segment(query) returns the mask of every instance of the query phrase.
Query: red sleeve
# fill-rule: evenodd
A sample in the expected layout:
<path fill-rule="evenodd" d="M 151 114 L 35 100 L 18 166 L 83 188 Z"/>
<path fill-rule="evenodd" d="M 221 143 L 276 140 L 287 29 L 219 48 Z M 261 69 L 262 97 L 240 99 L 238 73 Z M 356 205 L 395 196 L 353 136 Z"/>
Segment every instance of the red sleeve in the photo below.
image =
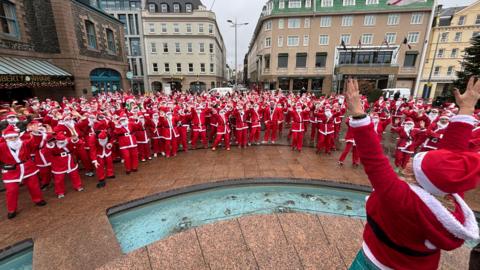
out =
<path fill-rule="evenodd" d="M 88 137 L 88 144 L 90 148 L 89 155 L 90 153 L 90 159 L 93 161 L 97 159 L 96 152 L 97 154 L 96 147 L 96 140 L 95 136 L 92 136 Z"/>
<path fill-rule="evenodd" d="M 445 134 L 441 143 L 440 148 L 449 150 L 454 151 L 468 151 L 469 147 L 469 142 L 471 138 L 472 134 L 473 127 L 475 119 L 473 116 L 463 115 L 457 115 L 452 118 L 445 132 Z"/>

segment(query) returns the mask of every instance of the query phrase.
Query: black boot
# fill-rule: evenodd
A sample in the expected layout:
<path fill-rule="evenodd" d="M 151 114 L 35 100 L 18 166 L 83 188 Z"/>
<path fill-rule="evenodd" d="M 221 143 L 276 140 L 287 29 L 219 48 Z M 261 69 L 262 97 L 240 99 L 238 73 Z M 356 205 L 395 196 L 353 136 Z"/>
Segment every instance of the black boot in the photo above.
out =
<path fill-rule="evenodd" d="M 16 212 L 11 212 L 13 213 L 8 213 L 7 217 L 9 218 L 7 219 L 12 219 L 16 217 Z"/>
<path fill-rule="evenodd" d="M 45 184 L 40 187 L 40 188 L 42 191 L 46 191 L 48 189 L 49 185 L 50 184 Z"/>
<path fill-rule="evenodd" d="M 35 204 L 40 207 L 42 207 L 48 204 L 47 203 L 45 200 L 41 200 L 43 201 L 40 201 L 36 203 Z"/>
<path fill-rule="evenodd" d="M 101 181 L 97 183 L 96 187 L 99 188 L 103 188 L 107 185 L 106 184 L 104 180 L 101 180 Z"/>
<path fill-rule="evenodd" d="M 115 179 L 117 177 L 114 175 L 112 176 L 107 177 L 110 179 Z"/>

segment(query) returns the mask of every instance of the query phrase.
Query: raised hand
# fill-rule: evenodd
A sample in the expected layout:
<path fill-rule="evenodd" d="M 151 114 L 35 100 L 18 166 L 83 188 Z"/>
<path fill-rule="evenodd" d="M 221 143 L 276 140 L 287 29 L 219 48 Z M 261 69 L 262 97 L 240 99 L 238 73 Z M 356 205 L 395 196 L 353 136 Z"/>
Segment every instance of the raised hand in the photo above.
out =
<path fill-rule="evenodd" d="M 346 96 L 348 108 L 349 111 L 352 116 L 359 116 L 365 114 L 361 101 L 360 91 L 359 90 L 358 81 L 351 78 L 348 78 L 347 83 L 347 87 Z"/>
<path fill-rule="evenodd" d="M 459 90 L 460 89 L 455 88 L 453 92 L 457 103 L 460 109 L 458 115 L 473 115 L 475 108 L 475 106 L 480 98 L 480 81 L 473 75 L 468 82 L 466 91 L 462 95 Z"/>

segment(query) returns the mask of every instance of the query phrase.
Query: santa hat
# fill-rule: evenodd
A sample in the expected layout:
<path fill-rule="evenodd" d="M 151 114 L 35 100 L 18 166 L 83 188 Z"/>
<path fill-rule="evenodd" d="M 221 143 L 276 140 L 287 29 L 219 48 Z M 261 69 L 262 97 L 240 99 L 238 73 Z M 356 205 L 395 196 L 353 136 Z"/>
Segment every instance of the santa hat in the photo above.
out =
<path fill-rule="evenodd" d="M 444 120 L 449 120 L 450 118 L 448 113 L 442 113 L 440 117 L 439 116 L 439 120 L 446 119 Z"/>
<path fill-rule="evenodd" d="M 93 125 L 94 130 L 102 130 L 107 129 L 107 123 L 105 121 L 102 121 L 94 123 L 94 127 Z"/>
<path fill-rule="evenodd" d="M 5 117 L 8 118 L 13 117 L 17 117 L 17 114 L 14 112 L 11 111 L 7 113 Z"/>
<path fill-rule="evenodd" d="M 121 121 L 122 120 L 128 120 L 128 116 L 124 113 L 121 113 L 119 116 L 119 120 Z"/>
<path fill-rule="evenodd" d="M 404 124 L 405 124 L 409 123 L 414 124 L 414 123 L 413 119 L 408 117 L 408 118 L 405 119 Z"/>
<path fill-rule="evenodd" d="M 59 132 L 61 133 L 57 133 L 55 139 L 58 141 L 63 141 L 67 140 L 67 138 L 63 132 Z"/>
<path fill-rule="evenodd" d="M 107 133 L 105 130 L 103 130 L 99 133 L 98 138 L 100 140 L 104 140 L 108 138 Z"/>
<path fill-rule="evenodd" d="M 19 136 L 19 132 L 16 130 L 14 126 L 10 125 L 2 132 L 2 137 L 6 139 L 7 138 L 17 137 Z"/>

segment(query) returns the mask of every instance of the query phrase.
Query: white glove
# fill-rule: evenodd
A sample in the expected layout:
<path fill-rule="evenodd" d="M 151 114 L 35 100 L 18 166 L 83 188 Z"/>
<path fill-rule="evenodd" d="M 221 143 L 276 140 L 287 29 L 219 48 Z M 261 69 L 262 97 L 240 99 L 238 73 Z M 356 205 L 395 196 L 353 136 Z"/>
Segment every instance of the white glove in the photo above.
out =
<path fill-rule="evenodd" d="M 93 160 L 92 162 L 96 169 L 97 168 L 99 167 L 99 164 L 97 160 Z"/>

